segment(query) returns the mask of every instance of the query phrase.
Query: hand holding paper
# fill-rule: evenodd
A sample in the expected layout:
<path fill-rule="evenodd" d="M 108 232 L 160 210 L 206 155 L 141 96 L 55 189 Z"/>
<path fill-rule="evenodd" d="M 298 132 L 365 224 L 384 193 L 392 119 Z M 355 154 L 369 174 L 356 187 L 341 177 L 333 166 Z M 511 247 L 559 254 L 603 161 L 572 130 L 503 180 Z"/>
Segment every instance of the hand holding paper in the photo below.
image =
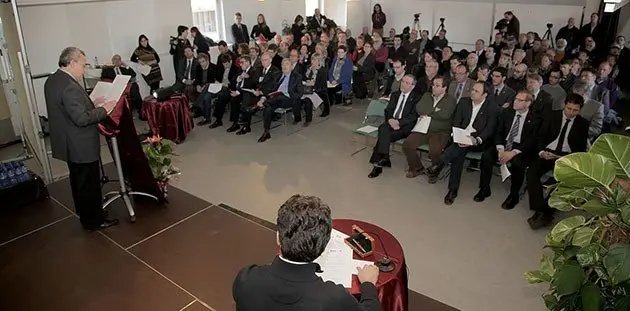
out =
<path fill-rule="evenodd" d="M 473 145 L 472 134 L 473 133 L 475 132 L 474 129 L 470 131 L 460 128 L 456 127 L 452 127 L 453 135 L 453 141 L 458 144 L 463 145 L 469 146 Z"/>
<path fill-rule="evenodd" d="M 431 117 L 427 116 L 421 116 L 416 123 L 416 124 L 412 130 L 412 132 L 416 132 L 420 133 L 427 134 L 431 121 Z"/>

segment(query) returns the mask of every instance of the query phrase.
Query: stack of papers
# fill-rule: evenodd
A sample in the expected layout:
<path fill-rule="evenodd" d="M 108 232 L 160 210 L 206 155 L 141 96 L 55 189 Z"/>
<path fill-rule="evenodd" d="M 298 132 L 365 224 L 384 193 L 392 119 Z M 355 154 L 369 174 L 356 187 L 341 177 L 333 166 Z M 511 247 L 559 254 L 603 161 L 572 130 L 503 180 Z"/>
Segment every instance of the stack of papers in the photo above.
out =
<path fill-rule="evenodd" d="M 309 99 L 310 99 L 313 104 L 313 108 L 316 109 L 323 103 L 323 101 L 320 96 L 315 93 L 311 94 L 303 95 L 302 99 L 308 98 Z"/>
<path fill-rule="evenodd" d="M 358 129 L 357 130 L 357 131 L 368 134 L 378 130 L 378 128 L 374 126 L 368 125 L 362 127 Z"/>
<path fill-rule="evenodd" d="M 412 132 L 416 132 L 424 134 L 427 134 L 431 121 L 431 117 L 427 116 L 423 116 L 423 117 L 418 118 L 417 122 L 413 129 L 412 128 Z"/>
<path fill-rule="evenodd" d="M 471 136 L 475 131 L 474 129 L 470 130 L 460 128 L 456 127 L 452 127 L 453 137 L 453 141 L 456 143 L 466 145 L 472 145 L 472 141 Z"/>
<path fill-rule="evenodd" d="M 220 92 L 223 86 L 222 83 L 212 83 L 208 85 L 208 92 L 212 94 L 216 94 Z"/>
<path fill-rule="evenodd" d="M 373 262 L 353 259 L 353 250 L 343 241 L 349 236 L 333 228 L 331 235 L 330 241 L 321 256 L 317 258 L 314 262 L 319 264 L 323 272 L 316 275 L 320 276 L 324 281 L 331 281 L 337 284 L 341 284 L 346 288 L 352 288 L 352 275 L 357 273 L 357 268 L 373 264 Z"/>
<path fill-rule="evenodd" d="M 90 95 L 90 99 L 94 102 L 97 98 L 104 97 L 106 102 L 114 101 L 118 102 L 126 88 L 131 76 L 123 75 L 117 75 L 112 83 L 101 81 L 98 82 Z"/>

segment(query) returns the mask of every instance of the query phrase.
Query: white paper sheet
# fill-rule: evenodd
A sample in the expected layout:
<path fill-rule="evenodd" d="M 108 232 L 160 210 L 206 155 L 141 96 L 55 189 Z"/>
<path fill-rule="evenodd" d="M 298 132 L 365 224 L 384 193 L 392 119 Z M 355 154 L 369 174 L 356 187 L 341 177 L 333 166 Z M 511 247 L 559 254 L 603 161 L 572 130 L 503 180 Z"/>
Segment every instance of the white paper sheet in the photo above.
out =
<path fill-rule="evenodd" d="M 308 94 L 303 96 L 302 99 L 303 99 L 307 98 L 311 100 L 313 104 L 313 108 L 316 109 L 323 103 L 323 100 L 315 93 L 311 94 Z"/>
<path fill-rule="evenodd" d="M 379 100 L 383 102 L 388 102 L 390 101 L 390 97 L 388 96 L 383 96 L 385 97 L 380 97 Z"/>
<path fill-rule="evenodd" d="M 427 116 L 422 116 L 424 117 L 419 117 L 416 123 L 416 124 L 412 130 L 412 132 L 416 132 L 426 134 L 428 131 L 431 121 L 431 117 Z"/>
<path fill-rule="evenodd" d="M 126 88 L 131 76 L 123 75 L 117 75 L 112 83 L 107 82 L 99 81 L 90 95 L 90 99 L 93 101 L 100 97 L 105 97 L 105 102 L 114 101 L 118 101 Z"/>
<path fill-rule="evenodd" d="M 249 92 L 250 93 L 255 94 L 256 90 L 252 89 L 242 88 L 241 91 Z"/>
<path fill-rule="evenodd" d="M 357 130 L 357 131 L 362 132 L 368 134 L 378 130 L 378 128 L 370 125 L 367 125 L 362 127 L 358 129 Z"/>
<path fill-rule="evenodd" d="M 456 127 L 452 127 L 453 135 L 453 140 L 455 143 L 467 145 L 472 145 L 472 142 L 470 137 L 471 135 L 474 131 L 470 131 L 470 132 L 465 129 L 458 128 Z"/>
<path fill-rule="evenodd" d="M 327 83 L 327 87 L 330 88 L 334 88 L 339 84 L 334 84 L 329 81 Z"/>
<path fill-rule="evenodd" d="M 500 167 L 501 176 L 502 180 L 502 182 L 506 182 L 504 181 L 511 176 L 511 174 L 507 166 L 507 164 L 502 164 Z"/>
<path fill-rule="evenodd" d="M 356 272 L 356 267 L 354 271 L 352 271 L 353 265 L 352 250 L 349 246 L 345 244 L 344 239 L 348 237 L 348 235 L 333 229 L 330 240 L 321 256 L 317 258 L 314 262 L 319 264 L 323 272 L 317 274 L 325 281 L 331 281 L 337 284 L 340 284 L 347 288 L 350 288 L 352 284 L 352 274 Z"/>
<path fill-rule="evenodd" d="M 221 92 L 222 87 L 223 87 L 222 83 L 212 83 L 208 85 L 208 92 L 212 94 L 217 94 L 220 90 Z"/>

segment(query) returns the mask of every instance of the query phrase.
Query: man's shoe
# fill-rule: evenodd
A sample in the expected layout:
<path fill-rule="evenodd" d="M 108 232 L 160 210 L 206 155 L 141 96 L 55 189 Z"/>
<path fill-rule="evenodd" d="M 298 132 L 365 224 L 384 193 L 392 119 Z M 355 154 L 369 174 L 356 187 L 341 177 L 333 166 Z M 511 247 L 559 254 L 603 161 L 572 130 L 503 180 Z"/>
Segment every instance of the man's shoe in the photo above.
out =
<path fill-rule="evenodd" d="M 264 132 L 260 138 L 258 140 L 259 143 L 265 142 L 267 140 L 271 138 L 271 136 L 269 132 Z"/>
<path fill-rule="evenodd" d="M 251 130 L 249 127 L 245 126 L 243 126 L 237 133 L 236 131 L 236 135 L 244 135 L 252 131 Z"/>
<path fill-rule="evenodd" d="M 541 217 L 540 215 L 537 219 L 532 220 L 529 224 L 531 228 L 531 229 L 535 230 L 543 228 L 549 226 L 553 221 L 553 215 L 549 214 L 545 214 L 541 213 Z"/>
<path fill-rule="evenodd" d="M 227 132 L 234 132 L 242 128 L 236 123 L 233 123 L 227 130 Z"/>
<path fill-rule="evenodd" d="M 209 126 L 209 128 L 213 129 L 219 127 L 223 125 L 222 121 L 220 120 L 216 120 L 214 123 Z"/>
<path fill-rule="evenodd" d="M 543 216 L 543 213 L 541 212 L 535 212 L 531 217 L 527 219 L 527 221 L 530 225 L 530 227 L 532 223 L 536 221 Z"/>
<path fill-rule="evenodd" d="M 490 189 L 480 189 L 478 193 L 474 196 L 474 201 L 477 202 L 483 202 L 486 198 L 491 196 L 491 192 Z"/>
<path fill-rule="evenodd" d="M 296 125 L 301 122 L 301 118 L 298 118 L 294 119 L 294 120 L 292 124 L 295 125 Z"/>
<path fill-rule="evenodd" d="M 308 127 L 311 123 L 311 121 L 306 121 L 303 123 L 303 127 Z"/>
<path fill-rule="evenodd" d="M 456 190 L 449 190 L 449 191 L 445 197 L 444 199 L 444 203 L 447 205 L 451 205 L 455 202 L 454 201 L 458 194 L 458 191 Z"/>
<path fill-rule="evenodd" d="M 86 227 L 84 226 L 85 229 L 90 230 L 101 230 L 106 229 L 110 227 L 115 226 L 119 224 L 119 220 L 117 219 L 105 219 L 101 224 L 93 227 Z"/>
<path fill-rule="evenodd" d="M 211 123 L 211 120 L 205 119 L 205 118 L 196 124 L 199 126 L 204 126 Z"/>
<path fill-rule="evenodd" d="M 388 158 L 386 159 L 382 159 L 377 162 L 377 166 L 384 167 L 392 168 L 391 167 L 391 162 Z"/>
<path fill-rule="evenodd" d="M 518 197 L 516 196 L 509 195 L 501 205 L 502 209 L 509 210 L 513 209 L 518 203 L 519 201 Z"/>
<path fill-rule="evenodd" d="M 330 113 L 328 112 L 323 112 L 318 116 L 323 118 L 324 117 L 330 116 L 329 115 Z"/>
<path fill-rule="evenodd" d="M 378 166 L 374 166 L 372 170 L 369 174 L 368 177 L 371 178 L 375 178 L 379 176 L 382 173 L 383 169 L 383 168 Z"/>

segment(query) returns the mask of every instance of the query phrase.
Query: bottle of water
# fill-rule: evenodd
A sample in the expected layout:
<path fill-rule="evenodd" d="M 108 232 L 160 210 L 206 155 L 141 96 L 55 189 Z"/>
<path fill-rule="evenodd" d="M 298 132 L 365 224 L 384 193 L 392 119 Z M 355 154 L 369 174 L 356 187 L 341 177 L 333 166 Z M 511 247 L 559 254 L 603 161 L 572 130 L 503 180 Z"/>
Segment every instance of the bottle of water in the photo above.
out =
<path fill-rule="evenodd" d="M 7 163 L 5 166 L 5 167 L 7 171 L 7 177 L 9 181 L 8 188 L 15 186 L 19 182 L 17 181 L 15 173 L 11 164 L 12 163 Z"/>
<path fill-rule="evenodd" d="M 3 189 L 8 188 L 8 181 L 6 171 L 4 165 L 0 163 L 0 189 Z"/>

